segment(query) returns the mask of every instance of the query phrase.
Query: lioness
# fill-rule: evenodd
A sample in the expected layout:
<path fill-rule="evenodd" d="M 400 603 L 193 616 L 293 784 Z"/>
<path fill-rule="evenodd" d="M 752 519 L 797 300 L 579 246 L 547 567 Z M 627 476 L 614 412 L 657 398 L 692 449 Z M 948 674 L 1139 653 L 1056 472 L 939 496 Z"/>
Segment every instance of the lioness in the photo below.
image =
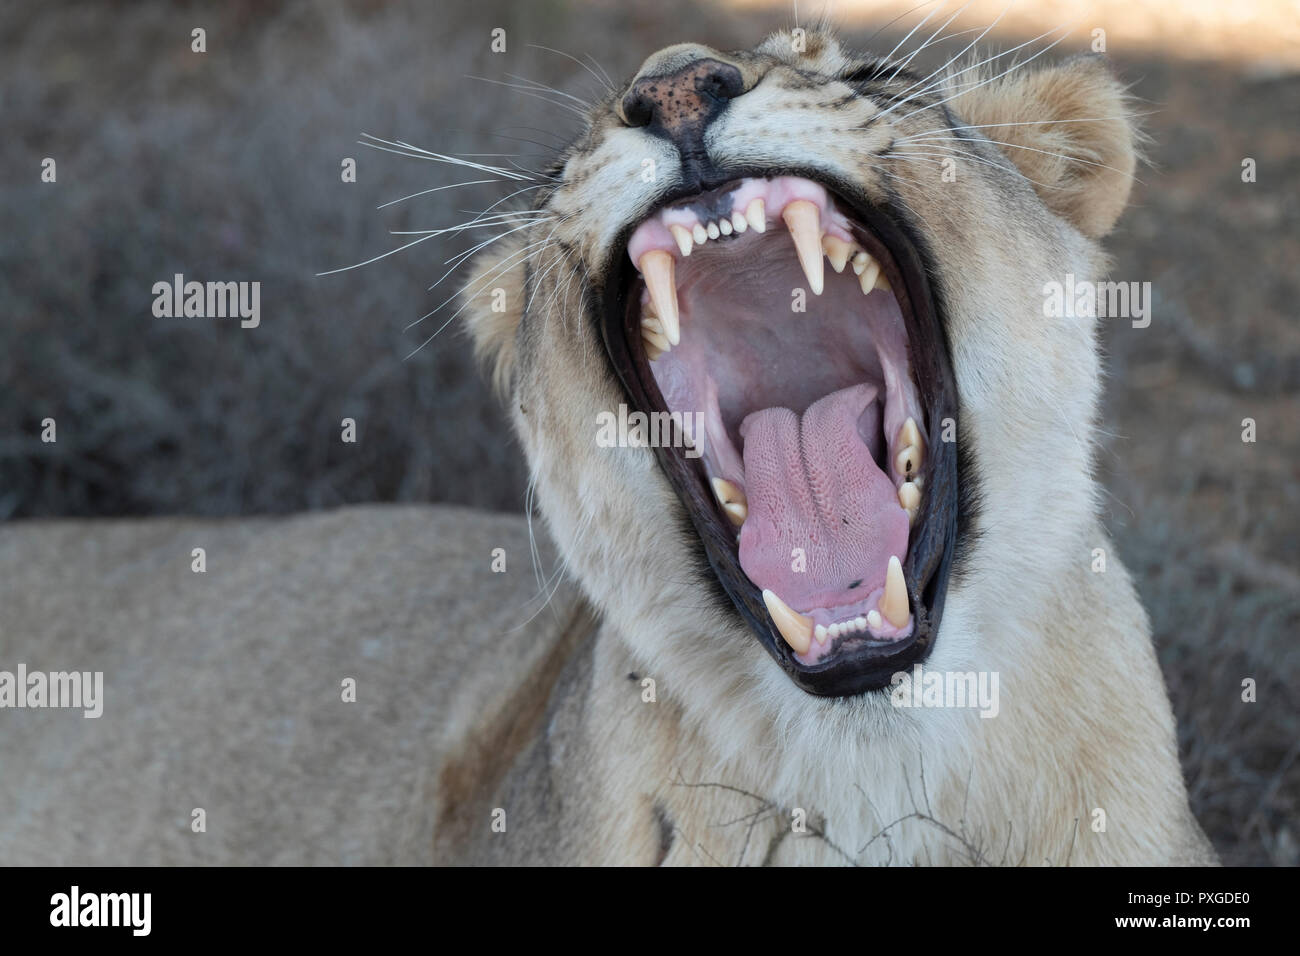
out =
<path fill-rule="evenodd" d="M 350 508 L 283 519 L 17 522 L 0 528 L 0 860 L 9 863 L 1214 863 L 1214 855 L 1187 806 L 1170 711 L 1143 611 L 1097 519 L 1091 451 L 1100 372 L 1093 318 L 1044 315 L 1044 286 L 1099 278 L 1105 262 L 1097 243 L 1124 207 L 1136 158 L 1124 92 L 1099 58 L 1011 69 L 1004 60 L 931 74 L 845 51 L 828 35 L 776 34 L 752 52 L 727 54 L 691 44 L 664 49 L 589 114 L 589 127 L 544 180 L 539 200 L 481 253 L 463 294 L 470 330 L 508 400 L 552 542 L 517 517 L 413 506 Z M 14 681 L 20 672 L 78 673 L 104 691 L 95 701 L 38 699 Z M 656 445 L 608 439 L 621 405 L 656 422 Z M 519 582 L 533 552 L 541 569 L 537 602 Z"/>
<path fill-rule="evenodd" d="M 510 764 L 478 813 L 503 810 L 505 833 L 476 823 L 434 832 L 439 861 L 1204 864 L 1215 859 L 1186 802 L 1169 706 L 1141 605 L 1097 518 L 1092 446 L 1100 377 L 1094 317 L 1045 317 L 1047 284 L 1098 280 L 1107 265 L 1099 244 L 1125 206 L 1136 161 L 1134 126 L 1124 91 L 1100 57 L 1009 68 L 1007 59 L 927 73 L 844 49 L 832 35 L 778 33 L 747 53 L 678 44 L 650 56 L 630 83 L 591 109 L 586 132 L 556 162 L 533 221 L 482 253 L 465 291 L 471 333 L 507 397 L 546 524 L 602 623 L 569 662 L 535 738 L 505 755 L 486 749 L 456 773 L 484 775 L 503 756 Z M 597 440 L 602 415 L 622 406 L 661 426 L 655 449 Z M 952 687 L 995 689 L 998 703 L 980 709 L 953 699 Z"/>

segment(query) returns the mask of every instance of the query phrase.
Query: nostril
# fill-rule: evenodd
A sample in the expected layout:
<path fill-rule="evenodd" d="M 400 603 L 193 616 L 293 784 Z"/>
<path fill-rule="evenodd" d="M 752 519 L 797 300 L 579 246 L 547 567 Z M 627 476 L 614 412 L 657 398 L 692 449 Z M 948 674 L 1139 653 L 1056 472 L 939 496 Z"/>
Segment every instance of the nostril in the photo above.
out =
<path fill-rule="evenodd" d="M 716 61 L 710 61 L 708 71 L 697 79 L 696 86 L 698 92 L 719 101 L 725 101 L 738 97 L 744 92 L 742 75 L 736 67 Z"/>
<path fill-rule="evenodd" d="M 622 109 L 627 125 L 633 127 L 644 127 L 650 125 L 654 117 L 654 111 L 655 103 L 645 91 L 639 88 L 639 83 L 624 98 L 622 102 Z"/>

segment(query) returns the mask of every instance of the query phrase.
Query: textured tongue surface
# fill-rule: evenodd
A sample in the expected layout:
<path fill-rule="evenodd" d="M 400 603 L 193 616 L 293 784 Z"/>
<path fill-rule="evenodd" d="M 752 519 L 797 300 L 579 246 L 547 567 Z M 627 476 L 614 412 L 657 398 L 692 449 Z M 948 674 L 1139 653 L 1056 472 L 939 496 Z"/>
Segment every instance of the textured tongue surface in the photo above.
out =
<path fill-rule="evenodd" d="M 797 611 L 852 604 L 883 585 L 890 555 L 905 556 L 908 537 L 908 522 L 891 479 L 876 465 L 864 435 L 875 445 L 879 428 L 878 388 L 862 383 L 822 397 L 800 416 L 786 408 L 769 408 L 749 414 L 742 423 L 744 480 L 749 512 L 740 534 L 739 556 L 743 570 L 758 587 L 770 589 Z M 792 554 L 797 547 L 807 556 L 805 570 Z"/>

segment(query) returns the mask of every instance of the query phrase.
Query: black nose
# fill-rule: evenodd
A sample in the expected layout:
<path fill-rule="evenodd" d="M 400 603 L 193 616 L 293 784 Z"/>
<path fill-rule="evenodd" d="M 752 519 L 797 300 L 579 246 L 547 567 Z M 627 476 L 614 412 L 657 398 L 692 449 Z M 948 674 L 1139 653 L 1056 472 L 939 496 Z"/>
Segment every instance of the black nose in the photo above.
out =
<path fill-rule="evenodd" d="M 646 127 L 679 141 L 700 136 L 705 127 L 730 101 L 744 93 L 744 80 L 738 68 L 715 59 L 705 57 L 673 73 L 656 76 L 639 76 L 632 84 L 622 102 L 624 118 L 631 127 Z"/>

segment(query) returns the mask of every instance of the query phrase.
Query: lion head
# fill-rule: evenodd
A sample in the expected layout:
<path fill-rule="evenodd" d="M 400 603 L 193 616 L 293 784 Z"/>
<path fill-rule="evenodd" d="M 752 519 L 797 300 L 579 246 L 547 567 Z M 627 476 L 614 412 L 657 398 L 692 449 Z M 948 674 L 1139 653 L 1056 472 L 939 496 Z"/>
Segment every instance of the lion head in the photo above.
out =
<path fill-rule="evenodd" d="M 999 58 L 927 73 L 844 48 L 828 34 L 777 33 L 751 51 L 725 53 L 692 43 L 650 55 L 632 80 L 591 108 L 584 133 L 561 154 L 518 229 L 480 255 L 464 291 L 472 336 L 506 395 L 531 467 L 533 491 L 570 571 L 638 658 L 702 709 L 738 699 L 750 713 L 889 713 L 878 690 L 919 660 L 944 669 L 980 668 L 1008 653 L 999 641 L 1077 555 L 1095 515 L 1091 460 L 1099 371 L 1093 318 L 1046 318 L 1045 283 L 1096 278 L 1106 265 L 1098 243 L 1126 204 L 1135 161 L 1135 136 L 1123 90 L 1100 57 L 1080 57 L 1047 67 Z M 630 423 L 615 443 L 601 438 L 619 415 Z"/>

